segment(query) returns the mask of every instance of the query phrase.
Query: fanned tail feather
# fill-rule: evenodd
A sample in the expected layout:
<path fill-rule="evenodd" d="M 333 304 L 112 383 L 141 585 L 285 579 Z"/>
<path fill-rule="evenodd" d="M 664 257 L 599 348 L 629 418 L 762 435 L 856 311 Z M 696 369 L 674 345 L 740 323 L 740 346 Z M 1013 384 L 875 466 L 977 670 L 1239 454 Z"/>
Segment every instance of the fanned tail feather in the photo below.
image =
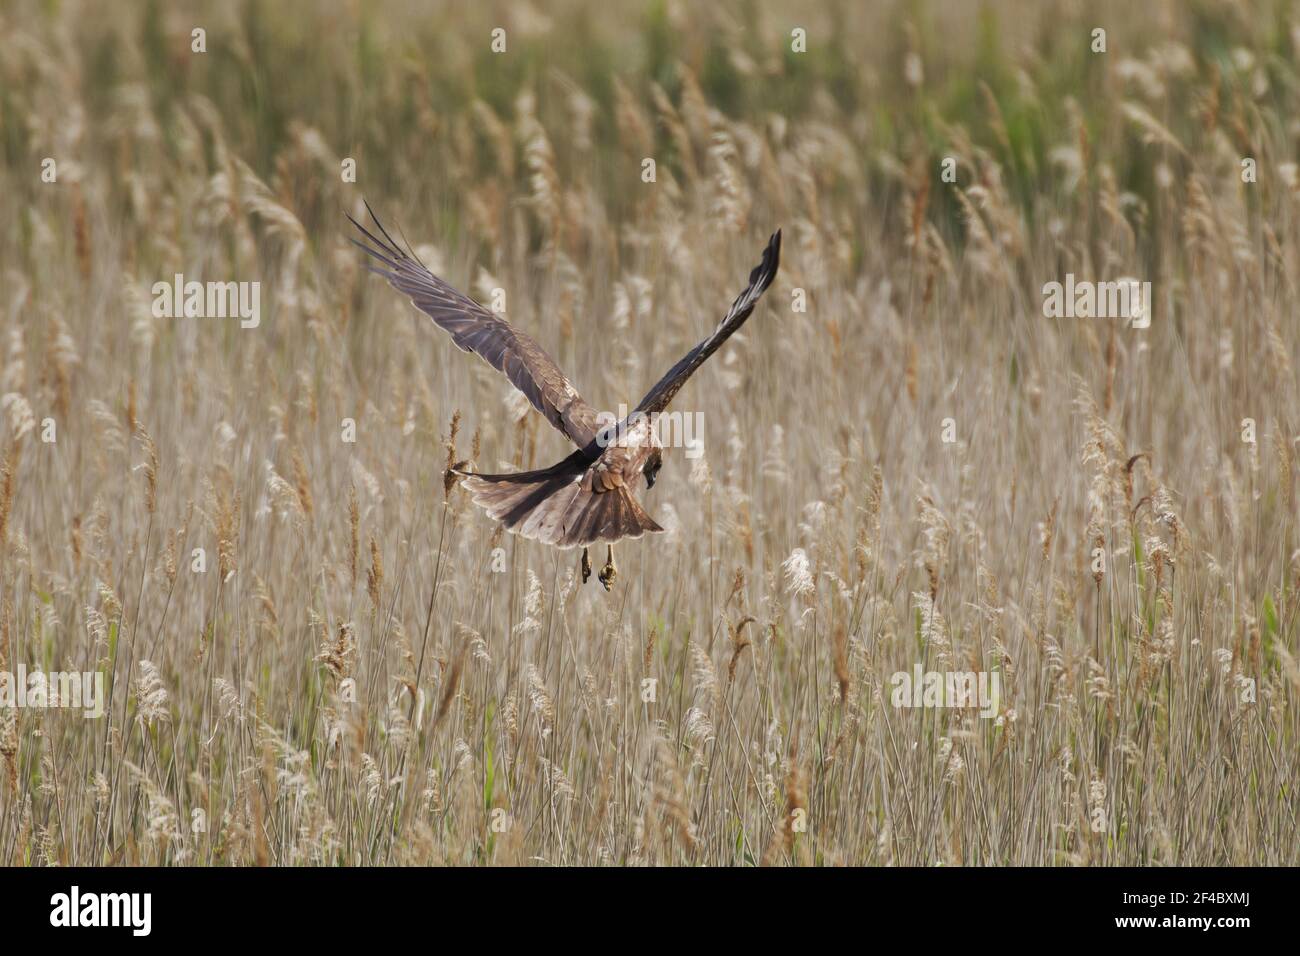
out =
<path fill-rule="evenodd" d="M 566 463 L 560 465 L 539 471 L 497 475 L 463 473 L 462 483 L 473 499 L 493 519 L 499 521 L 510 531 L 560 548 L 589 545 L 598 541 L 613 542 L 663 530 L 645 511 L 625 486 L 601 494 L 583 487 L 582 477 L 585 467 L 563 467 Z"/>

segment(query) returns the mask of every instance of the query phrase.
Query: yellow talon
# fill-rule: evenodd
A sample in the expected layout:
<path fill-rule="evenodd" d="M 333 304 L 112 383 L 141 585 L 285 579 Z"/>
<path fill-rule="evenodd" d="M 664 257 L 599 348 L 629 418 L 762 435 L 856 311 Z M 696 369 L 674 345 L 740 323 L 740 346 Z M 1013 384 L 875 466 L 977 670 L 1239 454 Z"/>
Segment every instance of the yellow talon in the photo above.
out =
<path fill-rule="evenodd" d="M 614 563 L 611 544 L 608 549 L 607 560 L 606 564 L 599 575 L 599 580 L 607 592 L 611 591 L 613 583 L 617 576 L 617 569 Z"/>

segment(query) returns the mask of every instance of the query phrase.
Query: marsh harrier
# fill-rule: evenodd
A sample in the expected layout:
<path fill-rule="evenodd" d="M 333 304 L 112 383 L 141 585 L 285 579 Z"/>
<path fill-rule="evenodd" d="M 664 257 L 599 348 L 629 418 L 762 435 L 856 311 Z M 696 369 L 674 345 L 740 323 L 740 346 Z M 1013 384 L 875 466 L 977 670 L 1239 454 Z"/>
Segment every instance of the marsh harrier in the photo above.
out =
<path fill-rule="evenodd" d="M 366 263 L 450 335 L 462 350 L 475 352 L 504 375 L 577 449 L 566 458 L 545 469 L 507 474 L 491 474 L 456 471 L 475 502 L 512 532 L 561 548 L 583 546 L 581 565 L 584 583 L 591 572 L 587 546 L 604 540 L 609 546 L 600 581 L 608 591 L 616 574 L 612 550 L 613 542 L 663 530 L 646 512 L 633 492 L 638 475 L 652 488 L 663 460 L 654 422 L 691 375 L 744 323 L 778 271 L 781 232 L 774 232 L 743 290 L 713 332 L 676 363 L 622 421 L 605 425 L 594 408 L 585 401 L 549 355 L 530 336 L 445 283 L 395 243 L 367 204 L 366 208 L 382 239 L 348 216 L 369 243 L 350 240 L 383 266 Z"/>

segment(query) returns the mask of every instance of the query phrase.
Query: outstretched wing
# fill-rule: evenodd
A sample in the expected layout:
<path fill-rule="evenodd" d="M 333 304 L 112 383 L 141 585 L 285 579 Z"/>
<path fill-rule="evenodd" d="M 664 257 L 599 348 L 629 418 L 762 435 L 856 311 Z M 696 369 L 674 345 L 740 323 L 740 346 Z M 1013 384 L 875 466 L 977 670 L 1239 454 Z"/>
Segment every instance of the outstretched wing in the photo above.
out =
<path fill-rule="evenodd" d="M 580 448 L 590 445 L 599 430 L 596 412 L 580 395 L 554 361 L 534 339 L 513 327 L 503 316 L 493 314 L 440 279 L 404 251 L 392 240 L 367 203 L 366 208 L 383 239 L 377 237 L 351 217 L 347 217 L 374 247 L 354 238 L 349 240 L 383 265 L 383 269 L 367 263 L 367 269 L 386 278 L 395 289 L 409 296 L 413 304 L 448 332 L 461 349 L 474 352 L 503 373 L 553 425 Z"/>
<path fill-rule="evenodd" d="M 778 270 L 780 253 L 781 233 L 779 228 L 771 237 L 759 265 L 752 270 L 747 288 L 735 299 L 726 315 L 711 335 L 697 345 L 664 375 L 639 403 L 637 410 L 649 414 L 663 411 L 685 382 L 749 317 L 762 294 L 772 282 Z"/>

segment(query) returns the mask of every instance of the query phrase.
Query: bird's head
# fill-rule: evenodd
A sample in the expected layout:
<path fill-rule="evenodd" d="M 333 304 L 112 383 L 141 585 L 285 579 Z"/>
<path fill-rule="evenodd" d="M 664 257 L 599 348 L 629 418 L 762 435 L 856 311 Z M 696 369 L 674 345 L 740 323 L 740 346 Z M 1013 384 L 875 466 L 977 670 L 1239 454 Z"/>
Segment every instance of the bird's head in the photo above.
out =
<path fill-rule="evenodd" d="M 659 471 L 662 466 L 662 456 L 659 449 L 655 448 L 647 460 L 643 470 L 643 474 L 645 478 L 648 490 L 654 486 Z"/>

